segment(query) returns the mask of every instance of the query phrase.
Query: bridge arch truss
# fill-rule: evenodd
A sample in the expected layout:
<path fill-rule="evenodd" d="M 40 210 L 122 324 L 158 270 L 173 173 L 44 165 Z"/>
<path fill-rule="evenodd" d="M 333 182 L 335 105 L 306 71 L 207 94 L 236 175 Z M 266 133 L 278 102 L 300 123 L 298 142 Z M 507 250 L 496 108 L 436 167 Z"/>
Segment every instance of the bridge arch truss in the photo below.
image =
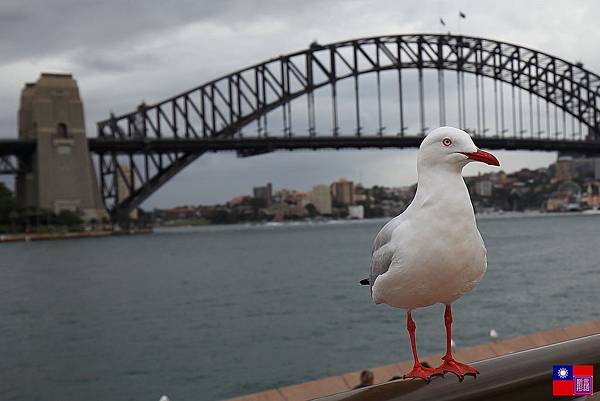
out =
<path fill-rule="evenodd" d="M 248 138 L 247 128 L 253 126 L 252 141 L 266 143 L 307 144 L 305 148 L 334 147 L 342 143 L 351 143 L 353 147 L 414 146 L 427 129 L 426 115 L 435 114 L 435 124 L 444 125 L 450 121 L 479 138 L 493 138 L 500 144 L 528 143 L 529 149 L 551 141 L 571 142 L 581 148 L 600 139 L 600 77 L 577 63 L 570 63 L 560 58 L 518 45 L 475 37 L 428 34 L 414 34 L 365 38 L 322 45 L 313 42 L 308 49 L 274 58 L 219 78 L 181 94 L 152 105 L 142 104 L 133 112 L 98 122 L 98 137 L 90 147 L 98 154 L 101 192 L 106 205 L 113 215 L 126 214 L 138 206 L 163 184 L 206 151 L 217 150 L 216 142 L 245 156 L 272 150 L 279 145 L 256 148 L 242 146 Z M 394 100 L 397 129 L 387 129 L 384 122 L 382 92 L 390 93 L 396 91 Z M 423 76 L 436 75 L 437 104 L 431 108 Z M 316 102 L 327 103 L 328 129 L 326 134 L 319 133 L 318 119 L 324 114 Z M 361 91 L 374 99 L 375 106 L 366 111 Z M 373 132 L 364 130 L 365 113 L 375 122 Z M 407 73 L 414 69 L 416 82 L 407 90 Z M 371 88 L 366 90 L 361 78 L 374 75 Z M 352 129 L 342 128 L 349 118 L 352 113 Z M 340 90 L 347 90 L 349 83 L 351 96 L 341 97 Z M 299 117 L 302 121 L 302 135 L 295 127 Z M 407 112 L 409 97 L 415 113 Z M 454 99 L 449 108 L 447 101 L 450 93 Z M 448 74 L 457 75 L 450 85 Z M 468 80 L 475 84 L 470 87 L 464 83 Z M 317 95 L 327 88 L 326 96 Z M 300 113 L 297 105 L 304 104 Z M 572 124 L 568 133 L 568 119 Z M 290 149 L 297 145 L 285 145 Z"/>

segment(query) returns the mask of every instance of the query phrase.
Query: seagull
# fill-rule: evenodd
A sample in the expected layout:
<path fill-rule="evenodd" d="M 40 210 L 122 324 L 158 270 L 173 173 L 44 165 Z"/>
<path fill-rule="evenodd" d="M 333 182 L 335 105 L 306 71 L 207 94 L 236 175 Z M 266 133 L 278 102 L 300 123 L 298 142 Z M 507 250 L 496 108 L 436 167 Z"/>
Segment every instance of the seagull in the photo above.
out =
<path fill-rule="evenodd" d="M 452 354 L 452 303 L 471 290 L 480 282 L 487 268 L 486 250 L 483 240 L 477 228 L 469 193 L 461 174 L 463 167 L 474 160 L 499 167 L 499 161 L 493 155 L 478 148 L 467 132 L 451 127 L 440 127 L 430 132 L 421 143 L 417 158 L 418 184 L 414 199 L 403 213 L 389 221 L 376 236 L 373 244 L 369 278 L 360 281 L 364 285 L 370 285 L 372 298 L 377 305 L 382 303 L 407 310 L 407 324 L 414 361 L 414 367 L 403 378 L 421 378 L 429 381 L 432 376 L 453 372 L 462 381 L 467 374 L 475 377 L 479 372 L 475 368 L 455 360 Z M 439 303 L 445 304 L 446 353 L 442 358 L 443 362 L 436 368 L 423 367 L 418 358 L 415 337 L 416 326 L 410 313 L 415 309 L 430 306 Z"/>

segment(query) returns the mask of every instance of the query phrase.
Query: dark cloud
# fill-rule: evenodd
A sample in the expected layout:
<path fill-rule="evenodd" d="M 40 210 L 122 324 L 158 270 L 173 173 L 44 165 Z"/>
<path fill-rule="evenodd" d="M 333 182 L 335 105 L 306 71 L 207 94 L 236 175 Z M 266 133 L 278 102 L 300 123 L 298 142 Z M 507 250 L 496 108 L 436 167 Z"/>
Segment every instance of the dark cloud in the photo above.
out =
<path fill-rule="evenodd" d="M 125 44 L 132 44 L 148 36 L 159 35 L 173 26 L 179 26 L 201 19 L 209 19 L 223 7 L 221 2 L 182 2 L 178 7 L 172 7 L 166 2 L 52 0 L 48 1 L 31 1 L 7 0 L 0 5 L 0 33 L 3 59 L 8 62 L 23 58 L 38 58 L 84 48 L 95 51 Z"/>
<path fill-rule="evenodd" d="M 110 111 L 118 113 L 132 111 L 142 100 L 151 103 L 181 92 L 216 77 L 265 59 L 304 48 L 315 38 L 322 43 L 381 34 L 440 31 L 439 18 L 445 18 L 447 30 L 518 43 L 572 60 L 582 61 L 590 69 L 600 72 L 599 44 L 586 38 L 594 38 L 600 3 L 593 1 L 470 1 L 442 2 L 438 0 L 415 2 L 352 0 L 309 1 L 241 0 L 160 2 L 156 1 L 3 0 L 0 8 L 0 137 L 16 137 L 16 118 L 19 94 L 24 82 L 36 80 L 41 71 L 71 71 L 78 81 L 85 104 L 88 135 L 93 137 L 96 122 L 107 117 Z M 233 194 L 249 192 L 252 185 L 271 180 L 277 185 L 307 189 L 319 181 L 324 182 L 342 176 L 374 183 L 395 185 L 410 184 L 414 179 L 414 151 L 279 153 L 240 160 L 231 154 L 202 157 L 149 200 L 145 206 L 222 201 Z M 547 153 L 509 153 L 502 153 L 507 170 L 547 164 L 555 155 Z M 394 90 L 384 90 L 385 124 L 391 134 L 398 128 Z M 363 95 L 366 127 L 376 129 L 376 111 L 373 107 L 373 89 L 365 88 Z M 412 128 L 417 126 L 416 99 L 407 98 L 407 122 Z M 352 106 L 351 91 L 341 89 L 340 103 L 349 110 Z M 437 106 L 433 103 L 426 105 L 431 126 L 436 123 Z M 327 97 L 318 113 L 324 121 L 328 118 Z M 298 131 L 306 130 L 301 121 L 306 117 L 297 109 Z M 350 113 L 340 116 L 344 124 L 351 126 Z M 466 11 L 467 19 L 459 22 L 458 9 Z M 436 86 L 427 84 L 427 94 L 436 93 Z M 414 77 L 407 80 L 408 88 L 415 85 Z M 393 87 L 394 81 L 391 77 L 384 85 Z M 453 93 L 450 83 L 446 94 Z"/>

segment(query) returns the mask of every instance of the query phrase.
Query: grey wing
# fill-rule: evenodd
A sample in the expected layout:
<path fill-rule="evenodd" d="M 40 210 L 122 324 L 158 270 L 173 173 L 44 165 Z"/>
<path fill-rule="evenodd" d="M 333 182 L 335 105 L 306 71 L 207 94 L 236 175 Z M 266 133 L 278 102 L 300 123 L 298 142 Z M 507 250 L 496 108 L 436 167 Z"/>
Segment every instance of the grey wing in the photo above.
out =
<path fill-rule="evenodd" d="M 401 222 L 400 216 L 398 216 L 391 220 L 380 230 L 373 243 L 369 277 L 369 282 L 371 290 L 375 281 L 378 276 L 387 272 L 392 261 L 394 250 L 390 244 L 393 232 Z"/>
<path fill-rule="evenodd" d="M 377 277 L 387 272 L 392 261 L 393 255 L 394 254 L 393 250 L 389 244 L 385 244 L 385 245 L 381 247 L 372 255 L 370 267 L 369 279 L 369 283 L 372 291 L 373 286 Z"/>

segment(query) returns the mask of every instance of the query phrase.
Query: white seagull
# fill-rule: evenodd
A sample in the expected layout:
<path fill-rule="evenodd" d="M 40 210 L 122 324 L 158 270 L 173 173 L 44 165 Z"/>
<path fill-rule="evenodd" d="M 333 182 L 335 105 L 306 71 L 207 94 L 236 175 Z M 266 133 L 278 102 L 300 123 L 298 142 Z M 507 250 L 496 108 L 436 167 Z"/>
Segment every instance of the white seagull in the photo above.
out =
<path fill-rule="evenodd" d="M 499 162 L 492 154 L 478 149 L 467 132 L 451 127 L 441 127 L 430 132 L 424 139 L 420 146 L 417 159 L 418 185 L 414 199 L 404 212 L 387 223 L 376 236 L 373 244 L 369 278 L 360 282 L 365 285 L 370 284 L 372 297 L 376 304 L 384 303 L 394 307 L 407 310 L 407 323 L 415 367 L 403 377 L 429 380 L 432 376 L 452 372 L 462 381 L 465 375 L 476 376 L 479 372 L 474 368 L 453 359 L 451 345 L 452 303 L 475 287 L 483 277 L 487 267 L 486 252 L 483 240 L 477 228 L 469 193 L 461 174 L 463 167 L 474 160 L 499 167 Z M 413 309 L 432 305 L 438 303 L 443 303 L 447 339 L 446 352 L 441 365 L 436 368 L 423 367 L 417 356 L 415 337 L 416 326 L 410 313 Z"/>

